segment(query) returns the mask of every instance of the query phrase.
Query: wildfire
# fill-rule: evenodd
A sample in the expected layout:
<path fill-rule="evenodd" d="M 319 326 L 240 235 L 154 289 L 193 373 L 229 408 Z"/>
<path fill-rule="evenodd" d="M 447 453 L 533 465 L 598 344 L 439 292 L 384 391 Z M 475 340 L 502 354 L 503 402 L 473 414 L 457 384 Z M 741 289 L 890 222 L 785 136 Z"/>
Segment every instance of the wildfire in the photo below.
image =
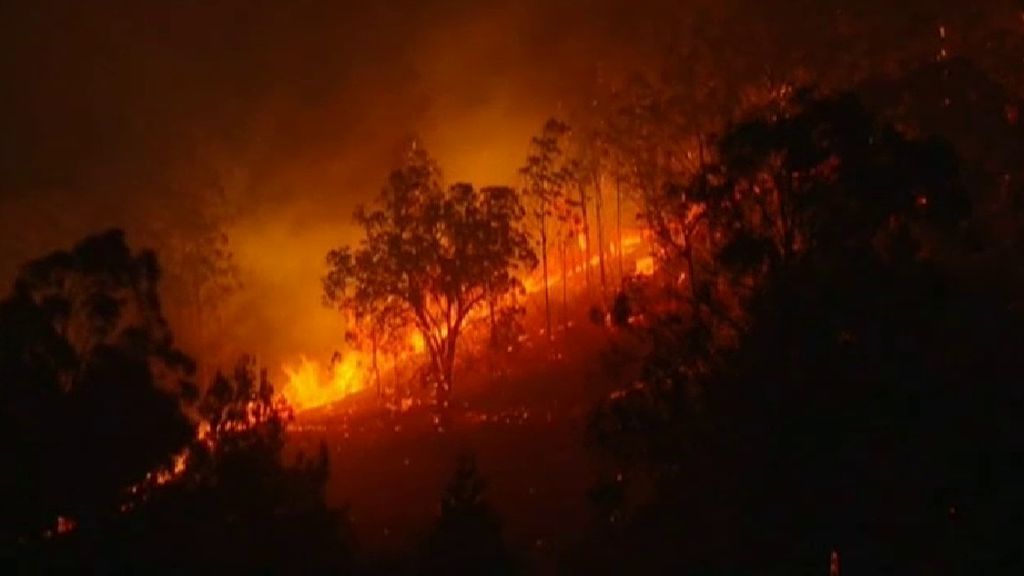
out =
<path fill-rule="evenodd" d="M 613 241 L 609 243 L 605 254 L 609 257 L 617 256 L 620 252 L 624 255 L 636 254 L 635 269 L 635 274 L 648 276 L 654 273 L 655 262 L 653 256 L 640 254 L 647 233 L 631 232 L 622 238 L 621 245 Z M 575 265 L 568 269 L 566 276 L 572 278 L 584 273 L 588 268 L 595 269 L 600 265 L 601 255 L 593 255 L 589 260 Z M 541 270 L 537 270 L 529 277 L 523 281 L 525 291 L 529 294 L 533 294 L 543 290 L 545 283 Z M 559 270 L 555 266 L 547 280 L 547 285 L 549 289 L 559 285 L 562 280 Z M 580 252 L 584 251 L 587 246 L 582 236 L 577 236 Z"/>
<path fill-rule="evenodd" d="M 361 352 L 352 351 L 325 369 L 317 361 L 302 357 L 297 366 L 286 364 L 281 368 L 287 377 L 287 382 L 282 391 L 285 398 L 296 411 L 303 411 L 336 402 L 359 391 L 365 386 L 364 363 Z"/>
<path fill-rule="evenodd" d="M 287 402 L 296 413 L 338 402 L 364 389 L 373 378 L 370 352 L 365 349 L 352 349 L 342 356 L 335 359 L 327 366 L 303 356 L 298 361 L 282 365 L 286 383 L 281 392 Z M 640 254 L 645 238 L 640 232 L 632 231 L 622 238 L 621 245 L 611 241 L 605 254 L 612 255 L 637 255 L 633 264 L 636 275 L 651 275 L 655 266 L 654 257 Z M 406 362 L 425 353 L 426 344 L 421 333 L 411 331 L 405 349 L 392 357 L 391 362 Z M 588 268 L 599 267 L 601 255 L 593 255 L 589 260 L 575 263 L 565 274 L 567 282 L 572 282 Z M 543 290 L 545 282 L 540 270 L 524 279 L 525 292 L 533 294 Z M 559 285 L 563 278 L 554 267 L 546 282 L 549 288 Z M 580 252 L 585 251 L 585 245 L 578 239 Z M 479 310 L 481 316 L 485 311 Z"/>

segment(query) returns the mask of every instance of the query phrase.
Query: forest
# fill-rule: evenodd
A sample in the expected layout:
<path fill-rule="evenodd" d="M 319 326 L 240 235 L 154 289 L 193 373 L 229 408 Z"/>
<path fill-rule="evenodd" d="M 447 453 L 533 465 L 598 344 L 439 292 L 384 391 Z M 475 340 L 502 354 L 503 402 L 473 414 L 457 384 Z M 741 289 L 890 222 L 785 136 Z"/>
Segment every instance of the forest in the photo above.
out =
<path fill-rule="evenodd" d="M 286 9 L 259 3 L 176 7 L 11 7 L 3 30 L 13 82 L 0 93 L 9 128 L 0 145 L 0 436 L 0 565 L 13 574 L 1022 574 L 1024 569 L 1024 8 L 1020 1 L 848 2 L 841 0 L 595 3 L 383 2 L 376 8 L 309 2 Z"/>

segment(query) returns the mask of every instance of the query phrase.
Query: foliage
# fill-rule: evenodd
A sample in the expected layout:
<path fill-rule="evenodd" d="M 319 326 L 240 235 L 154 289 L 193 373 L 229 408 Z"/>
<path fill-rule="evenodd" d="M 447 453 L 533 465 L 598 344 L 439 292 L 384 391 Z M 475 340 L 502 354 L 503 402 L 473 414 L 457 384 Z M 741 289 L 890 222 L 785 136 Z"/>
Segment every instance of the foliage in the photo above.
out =
<path fill-rule="evenodd" d="M 285 459 L 285 426 L 288 413 L 277 402 L 265 371 L 258 372 L 252 358 L 242 358 L 231 375 L 217 374 L 198 405 L 209 430 L 191 446 L 184 473 L 167 484 L 150 490 L 144 499 L 106 534 L 100 545 L 99 565 L 114 571 L 146 571 L 158 567 L 167 573 L 273 573 L 315 574 L 351 570 L 352 538 L 342 510 L 332 510 L 325 504 L 328 461 L 325 445 L 312 459 L 300 453 L 294 463 Z"/>
<path fill-rule="evenodd" d="M 526 182 L 526 193 L 531 199 L 533 216 L 539 219 L 553 216 L 555 208 L 564 195 L 564 188 L 571 176 L 569 161 L 567 155 L 567 139 L 571 133 L 570 127 L 562 121 L 552 118 L 546 121 L 542 127 L 540 134 L 531 139 L 530 151 L 520 172 Z"/>
<path fill-rule="evenodd" d="M 181 409 L 194 395 L 191 360 L 176 347 L 160 309 L 157 287 L 160 274 L 152 252 L 132 253 L 121 232 L 115 230 L 84 239 L 69 251 L 59 251 L 23 266 L 11 294 L 0 305 L 0 404 L 2 427 L 0 438 L 5 465 L 0 495 L 9 507 L 3 523 L 4 546 L 14 539 L 33 540 L 49 530 L 60 516 L 81 524 L 96 523 L 116 511 L 129 486 L 141 481 L 147 473 L 165 464 L 195 436 L 195 426 Z"/>
<path fill-rule="evenodd" d="M 264 373 L 257 375 L 252 360 L 244 358 L 231 376 L 217 375 L 199 399 L 190 379 L 193 364 L 175 345 L 160 308 L 157 264 L 152 252 L 132 253 L 120 231 L 110 231 L 23 266 L 11 295 L 0 303 L 0 395 L 2 456 L 7 464 L 0 487 L 5 504 L 0 549 L 5 559 L 24 572 L 317 573 L 346 567 L 350 552 L 341 515 L 325 507 L 326 453 L 288 465 L 283 457 L 285 413 Z"/>
<path fill-rule="evenodd" d="M 1010 344 L 1024 335 L 1024 322 L 995 289 L 958 275 L 939 246 L 962 242 L 962 223 L 969 216 L 954 157 L 942 143 L 911 139 L 871 117 L 852 97 L 809 99 L 799 95 L 784 111 L 738 124 L 720 140 L 705 202 L 716 239 L 714 285 L 744 294 L 733 347 L 708 347 L 706 326 L 677 311 L 657 315 L 642 325 L 650 350 L 641 384 L 602 405 L 592 421 L 591 437 L 637 484 L 645 477 L 656 487 L 650 505 L 638 504 L 622 493 L 602 507 L 629 521 L 601 529 L 589 544 L 603 553 L 590 560 L 597 564 L 644 557 L 640 570 L 733 571 L 782 574 L 818 571 L 836 549 L 848 569 L 867 572 L 994 573 L 1020 567 L 1021 501 L 1012 488 L 1023 476 L 1013 448 L 1024 437 L 1018 421 L 1023 398 L 1017 384 L 1024 368 Z M 696 179 L 682 189 L 697 190 L 705 184 Z M 663 547 L 669 541 L 681 543 L 670 552 Z"/>
<path fill-rule="evenodd" d="M 937 247 L 928 245 L 938 236 L 949 236 L 967 215 L 966 192 L 960 183 L 958 163 L 949 146 L 937 140 L 909 140 L 892 126 L 873 118 L 852 95 L 816 98 L 802 91 L 780 107 L 773 106 L 762 115 L 736 124 L 720 141 L 705 169 L 684 182 L 667 186 L 661 194 L 649 200 L 649 223 L 661 247 L 663 263 L 670 276 L 689 286 L 693 321 L 708 324 L 741 322 L 738 303 L 767 271 L 790 265 L 805 257 L 853 257 L 864 250 L 880 250 L 891 258 L 914 257 Z"/>
<path fill-rule="evenodd" d="M 430 358 L 439 407 L 446 404 L 451 392 L 457 343 L 469 316 L 490 298 L 497 299 L 522 287 L 517 275 L 535 267 L 535 258 L 523 224 L 524 210 L 515 191 L 501 186 L 477 190 L 467 184 L 456 184 L 444 189 L 438 167 L 422 148 L 413 147 L 404 166 L 392 172 L 387 183 L 373 205 L 356 210 L 355 219 L 365 234 L 358 247 L 333 250 L 327 256 L 328 272 L 323 281 L 325 302 L 359 316 L 379 315 L 398 316 L 414 324 L 423 336 Z"/>
<path fill-rule="evenodd" d="M 968 203 L 959 179 L 958 162 L 950 146 L 936 140 L 909 140 L 892 127 L 874 120 L 853 96 L 816 99 L 799 93 L 791 102 L 792 109 L 768 120 L 754 120 L 737 125 L 720 141 L 720 177 L 711 192 L 717 217 L 742 223 L 723 249 L 729 262 L 744 266 L 784 265 L 803 254 L 846 253 L 866 247 L 882 249 L 889 257 L 897 257 L 896 250 L 910 250 L 909 256 L 920 254 L 920 231 L 915 225 L 950 226 L 964 221 Z M 757 250 L 743 250 L 743 244 Z"/>
<path fill-rule="evenodd" d="M 506 548 L 502 538 L 500 523 L 496 514 L 484 500 L 485 482 L 479 475 L 475 458 L 470 455 L 463 455 L 458 459 L 456 469 L 445 491 L 440 503 L 440 515 L 431 533 L 425 542 L 420 561 L 420 574 L 512 574 L 517 572 L 515 560 Z"/>
<path fill-rule="evenodd" d="M 529 153 L 524 166 L 520 168 L 520 174 L 525 180 L 524 192 L 527 199 L 531 215 L 538 227 L 545 302 L 546 334 L 551 338 L 552 330 L 549 283 L 548 249 L 552 219 L 563 224 L 569 217 L 569 203 L 565 190 L 572 178 L 573 166 L 567 156 L 566 141 L 571 131 L 569 126 L 561 121 L 553 118 L 546 121 L 539 135 L 532 138 Z"/>

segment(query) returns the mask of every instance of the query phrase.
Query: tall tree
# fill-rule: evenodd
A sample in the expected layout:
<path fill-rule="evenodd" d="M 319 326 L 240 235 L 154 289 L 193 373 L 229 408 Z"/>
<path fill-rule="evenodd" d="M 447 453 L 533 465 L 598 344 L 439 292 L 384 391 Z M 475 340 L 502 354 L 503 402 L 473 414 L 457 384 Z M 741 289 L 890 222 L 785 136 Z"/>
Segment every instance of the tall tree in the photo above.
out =
<path fill-rule="evenodd" d="M 579 203 L 569 194 L 572 183 L 571 165 L 565 165 L 564 170 L 564 189 L 559 200 L 554 206 L 553 214 L 561 270 L 561 284 L 562 306 L 561 325 L 566 327 L 568 319 L 568 299 L 569 281 L 568 272 L 572 265 L 570 260 L 578 246 L 578 236 L 580 225 L 580 219 L 576 211 Z"/>
<path fill-rule="evenodd" d="M 552 337 L 552 327 L 549 286 L 550 282 L 548 260 L 549 226 L 563 195 L 569 174 L 565 156 L 565 140 L 569 133 L 568 125 L 556 119 L 550 119 L 545 122 L 540 134 L 532 138 L 530 151 L 525 164 L 520 170 L 526 185 L 526 194 L 529 199 L 531 214 L 538 224 L 545 303 L 546 332 L 548 339 Z"/>
<path fill-rule="evenodd" d="M 569 173 L 571 177 L 571 184 L 575 189 L 577 195 L 576 204 L 580 211 L 579 218 L 575 219 L 577 224 L 574 230 L 577 237 L 582 238 L 585 279 L 588 296 L 592 285 L 592 274 L 590 265 L 592 248 L 590 229 L 589 207 L 591 195 L 587 191 L 593 169 L 585 163 L 591 159 L 585 158 L 581 152 L 574 157 L 569 167 Z"/>
<path fill-rule="evenodd" d="M 515 191 L 509 188 L 488 188 L 480 192 L 468 184 L 443 185 L 439 166 L 421 147 L 413 146 L 404 165 L 393 172 L 373 205 L 356 209 L 355 220 L 365 233 L 357 248 L 345 247 L 333 250 L 327 256 L 328 272 L 323 281 L 325 301 L 339 308 L 358 311 L 389 309 L 410 319 L 422 336 L 429 355 L 437 406 L 442 409 L 448 405 L 454 383 L 453 370 L 460 335 L 470 315 L 492 297 L 509 293 L 521 285 L 517 275 L 531 270 L 537 263 L 524 223 L 525 212 Z"/>

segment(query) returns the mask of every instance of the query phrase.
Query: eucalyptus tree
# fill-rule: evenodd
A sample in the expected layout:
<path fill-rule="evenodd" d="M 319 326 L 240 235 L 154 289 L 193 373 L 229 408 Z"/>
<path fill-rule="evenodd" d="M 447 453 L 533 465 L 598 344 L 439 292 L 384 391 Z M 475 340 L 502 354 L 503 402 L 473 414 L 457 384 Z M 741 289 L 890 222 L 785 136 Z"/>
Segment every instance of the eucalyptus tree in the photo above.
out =
<path fill-rule="evenodd" d="M 421 147 L 413 146 L 402 166 L 392 172 L 374 203 L 357 209 L 353 218 L 364 233 L 357 246 L 334 249 L 327 254 L 328 271 L 323 281 L 325 303 L 356 314 L 403 318 L 421 333 L 430 361 L 429 365 L 439 409 L 447 406 L 452 392 L 457 344 L 473 312 L 522 287 L 519 275 L 531 271 L 537 262 L 525 224 L 526 213 L 515 190 L 505 187 L 478 189 L 463 183 L 445 186 L 439 166 Z"/>
<path fill-rule="evenodd" d="M 540 134 L 532 138 L 530 149 L 525 165 L 519 170 L 525 181 L 525 190 L 530 206 L 530 212 L 539 227 L 539 240 L 544 288 L 546 328 L 549 339 L 552 334 L 549 282 L 548 243 L 550 232 L 549 227 L 551 219 L 562 215 L 560 208 L 570 176 L 569 168 L 566 157 L 566 140 L 570 132 L 569 126 L 561 121 L 553 118 L 546 121 L 541 130 Z"/>

